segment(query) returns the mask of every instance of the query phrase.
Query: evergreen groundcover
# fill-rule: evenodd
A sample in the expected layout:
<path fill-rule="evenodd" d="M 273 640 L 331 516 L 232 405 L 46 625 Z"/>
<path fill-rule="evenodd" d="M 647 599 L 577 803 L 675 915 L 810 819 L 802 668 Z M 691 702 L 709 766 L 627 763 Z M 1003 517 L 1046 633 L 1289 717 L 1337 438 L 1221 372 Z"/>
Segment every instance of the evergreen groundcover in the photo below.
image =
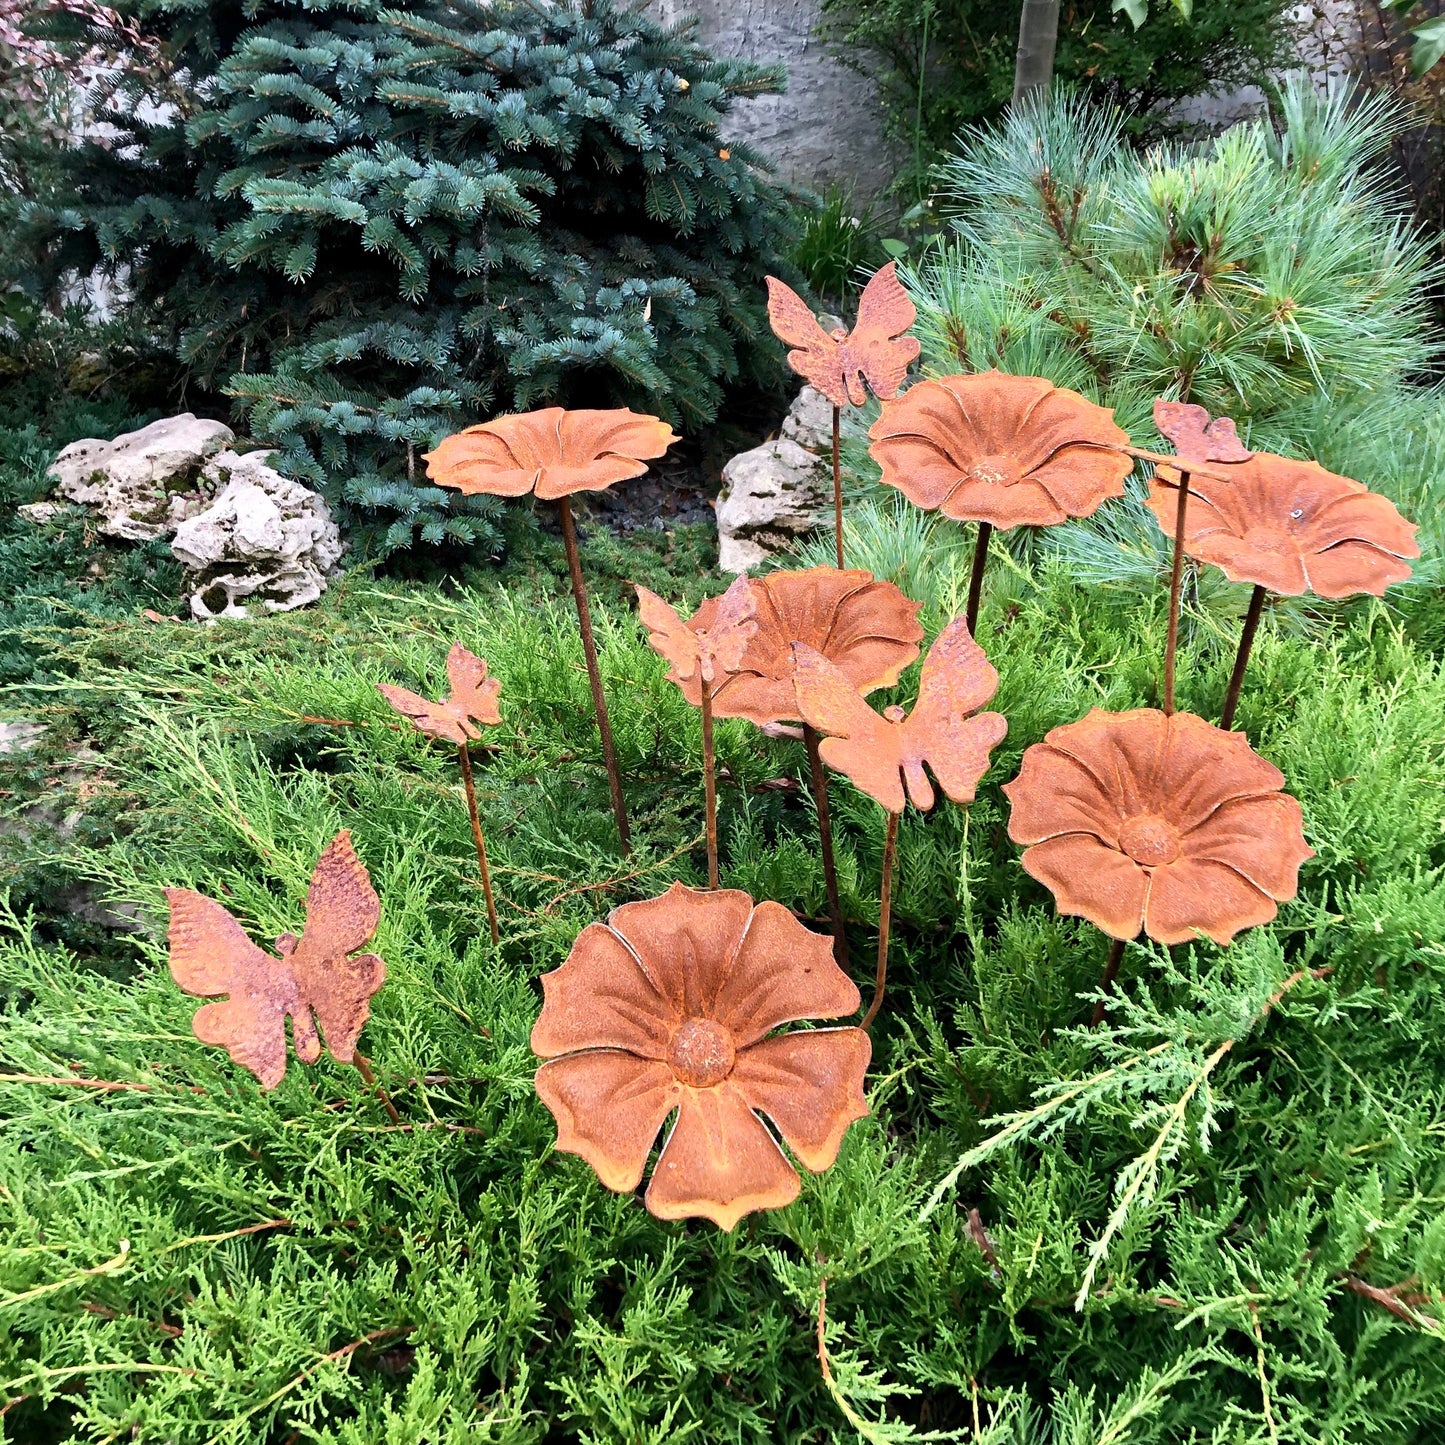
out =
<path fill-rule="evenodd" d="M 1302 803 L 1312 848 L 1298 899 L 1230 947 L 1130 948 L 1104 1027 L 1086 1028 L 1107 943 L 1091 927 L 1059 918 L 1006 839 L 1000 785 L 1044 732 L 1089 710 L 1157 703 L 1163 594 L 1098 590 L 1046 556 L 997 572 L 980 624 L 1010 728 L 973 807 L 904 819 L 890 997 L 876 1030 L 867 1119 L 792 1207 L 722 1232 L 660 1223 L 551 1146 L 555 1130 L 530 1085 L 538 973 L 559 963 L 579 929 L 616 903 L 702 878 L 697 723 L 614 589 L 599 588 L 603 663 L 634 819 L 635 856 L 619 860 L 574 625 L 553 581 L 423 595 L 352 578 L 313 613 L 205 630 L 136 620 L 98 623 L 55 645 L 67 680 L 36 696 L 54 729 L 89 731 L 105 758 L 83 781 L 100 827 L 68 860 L 150 920 L 125 959 L 105 964 L 50 945 L 38 919 L 9 915 L 0 960 L 3 1438 L 15 1441 L 800 1441 L 953 1438 L 1006 1442 L 1431 1440 L 1443 1426 L 1445 935 L 1445 677 L 1399 613 L 1371 600 L 1322 640 L 1265 630 L 1238 718 Z M 262 939 L 295 924 L 312 861 L 339 826 L 348 826 L 383 900 L 378 946 L 390 970 L 362 1042 L 403 1119 L 395 1126 L 351 1069 L 296 1066 L 272 1095 L 188 1031 L 193 1007 L 164 969 L 162 886 L 190 886 L 222 899 Z M 725 882 L 819 919 L 825 908 L 801 747 L 720 721 Z M 452 756 L 397 726 L 375 683 L 436 688 L 451 639 L 482 653 L 503 681 L 505 721 L 479 774 L 504 922 L 502 948 L 491 948 Z M 849 537 L 850 561 L 920 579 L 930 634 L 956 609 L 968 552 L 956 528 L 881 510 Z M 840 864 L 857 957 L 867 956 L 884 824 L 877 806 L 834 779 Z M 1194 616 L 1182 660 L 1180 705 L 1210 716 L 1222 693 L 1234 638 Z"/>

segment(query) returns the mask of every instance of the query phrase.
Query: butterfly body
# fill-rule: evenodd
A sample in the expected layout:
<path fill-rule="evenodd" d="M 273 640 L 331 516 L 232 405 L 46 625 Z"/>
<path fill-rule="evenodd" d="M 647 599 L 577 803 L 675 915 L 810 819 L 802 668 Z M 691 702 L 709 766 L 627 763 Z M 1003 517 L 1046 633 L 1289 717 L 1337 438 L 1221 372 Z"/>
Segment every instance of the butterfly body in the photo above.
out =
<path fill-rule="evenodd" d="M 938 637 L 923 664 L 918 700 L 911 714 L 894 704 L 879 714 L 872 709 L 840 670 L 814 649 L 800 643 L 793 648 L 796 664 L 795 685 L 800 711 L 809 724 L 827 735 L 819 746 L 823 761 L 849 778 L 891 813 L 901 813 L 909 799 L 923 812 L 937 801 L 933 780 L 954 803 L 972 802 L 979 779 L 988 768 L 990 751 L 1003 737 L 1008 726 L 1001 714 L 976 712 L 997 691 L 998 676 L 959 618 Z"/>
<path fill-rule="evenodd" d="M 453 643 L 449 651 L 446 663 L 449 687 L 449 697 L 435 702 L 402 687 L 379 683 L 379 689 L 393 709 L 410 720 L 417 731 L 462 745 L 482 737 L 476 723 L 496 726 L 501 720 L 498 704 L 501 680 L 488 677 L 487 663 L 457 643 Z"/>
<path fill-rule="evenodd" d="M 896 264 L 890 261 L 871 278 L 860 297 L 857 322 L 851 331 L 842 327 L 826 332 L 804 300 L 782 282 L 767 276 L 769 317 L 773 332 L 791 348 L 787 357 L 790 367 L 837 407 L 865 404 L 868 389 L 881 399 L 894 398 L 921 349 L 918 339 L 902 335 L 916 320 L 916 309 L 896 275 Z"/>
<path fill-rule="evenodd" d="M 226 1048 L 233 1061 L 253 1072 L 267 1090 L 277 1086 L 286 1069 L 285 1021 L 290 1018 L 297 1056 L 307 1063 L 316 1063 L 324 1045 L 338 1062 L 352 1062 L 357 1041 L 369 1014 L 369 1002 L 386 978 L 385 964 L 377 955 L 356 953 L 374 936 L 381 905 L 345 830 L 328 845 L 314 869 L 306 902 L 306 923 L 300 936 L 284 933 L 276 939 L 279 956 L 270 955 L 253 943 L 237 920 L 220 904 L 186 888 L 165 890 L 171 913 L 169 934 L 171 976 L 184 991 L 204 998 L 224 997 L 197 1010 L 192 1027 L 198 1040 Z"/>

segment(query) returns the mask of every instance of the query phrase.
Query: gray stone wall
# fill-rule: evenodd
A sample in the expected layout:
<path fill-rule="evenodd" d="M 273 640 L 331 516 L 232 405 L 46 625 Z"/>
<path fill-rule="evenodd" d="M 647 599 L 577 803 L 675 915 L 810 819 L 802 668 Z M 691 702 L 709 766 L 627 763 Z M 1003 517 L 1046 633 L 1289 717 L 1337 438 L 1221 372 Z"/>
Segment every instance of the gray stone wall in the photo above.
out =
<path fill-rule="evenodd" d="M 881 141 L 881 112 L 876 93 L 867 78 L 833 60 L 817 33 L 820 0 L 650 0 L 653 12 L 670 23 L 697 16 L 699 40 L 719 56 L 785 64 L 788 72 L 788 91 L 780 96 L 764 96 L 738 103 L 729 120 L 730 138 L 752 142 L 773 159 L 784 179 L 820 191 L 833 181 L 854 185 L 860 198 L 871 197 L 891 180 L 894 162 Z"/>

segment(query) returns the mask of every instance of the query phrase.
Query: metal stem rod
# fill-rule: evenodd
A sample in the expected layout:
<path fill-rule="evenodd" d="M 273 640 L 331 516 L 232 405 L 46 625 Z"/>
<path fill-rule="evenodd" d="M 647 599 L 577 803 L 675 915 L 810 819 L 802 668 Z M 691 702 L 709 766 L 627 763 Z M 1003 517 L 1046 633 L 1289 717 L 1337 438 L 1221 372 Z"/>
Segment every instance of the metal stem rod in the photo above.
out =
<path fill-rule="evenodd" d="M 1240 641 L 1221 716 L 1220 726 L 1227 730 L 1231 728 L 1256 633 L 1260 622 L 1266 590 L 1263 586 L 1255 585 L 1243 625 Z"/>
<path fill-rule="evenodd" d="M 819 749 L 819 734 L 805 722 L 803 729 L 817 814 L 825 882 L 835 943 L 835 956 L 840 967 L 847 968 L 847 950 L 833 848 L 826 776 Z"/>
<path fill-rule="evenodd" d="M 881 1007 L 885 991 L 891 920 L 892 875 L 894 871 L 900 814 L 888 811 L 880 884 L 880 928 L 873 1000 L 862 1021 L 862 1028 L 866 1030 L 871 1026 Z"/>
<path fill-rule="evenodd" d="M 500 943 L 500 931 L 489 866 L 479 815 L 469 750 L 464 742 L 458 746 L 459 761 L 475 848 L 478 860 L 492 941 L 495 946 Z"/>

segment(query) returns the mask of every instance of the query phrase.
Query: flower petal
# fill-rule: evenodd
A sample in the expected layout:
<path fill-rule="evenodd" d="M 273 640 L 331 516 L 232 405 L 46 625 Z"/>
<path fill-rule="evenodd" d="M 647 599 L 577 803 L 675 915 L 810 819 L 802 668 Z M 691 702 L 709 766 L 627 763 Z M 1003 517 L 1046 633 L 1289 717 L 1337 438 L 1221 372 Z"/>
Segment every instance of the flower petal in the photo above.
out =
<path fill-rule="evenodd" d="M 1186 549 L 1191 556 L 1219 567 L 1231 581 L 1256 584 L 1281 595 L 1298 596 L 1308 590 L 1308 581 L 1300 554 L 1293 548 L 1281 551 L 1263 550 L 1228 532 L 1217 531 L 1187 542 Z"/>
<path fill-rule="evenodd" d="M 1274 901 L 1226 864 L 1201 858 L 1183 857 L 1176 862 L 1155 869 L 1144 926 L 1149 937 L 1165 945 L 1192 941 L 1200 934 L 1223 946 L 1228 944 L 1239 931 L 1272 920 L 1278 912 Z"/>
<path fill-rule="evenodd" d="M 1294 797 L 1276 791 L 1266 795 L 1241 798 L 1223 804 L 1181 839 L 1181 852 L 1185 857 L 1227 864 L 1257 888 L 1281 902 L 1296 896 L 1299 866 L 1315 854 L 1303 838 L 1301 805 Z"/>
<path fill-rule="evenodd" d="M 1082 916 L 1113 937 L 1128 940 L 1136 937 L 1142 926 L 1149 889 L 1149 872 L 1129 858 L 1088 835 L 1072 834 L 1050 839 L 1025 850 L 1021 860 L 1025 870 L 1051 890 L 1059 913 Z"/>
<path fill-rule="evenodd" d="M 1235 798 L 1274 793 L 1283 785 L 1284 777 L 1277 767 L 1251 749 L 1245 734 L 1222 729 L 1191 713 L 1175 713 L 1169 718 L 1163 748 L 1154 779 L 1154 810 L 1184 830 L 1199 825 L 1217 808 Z"/>
<path fill-rule="evenodd" d="M 835 963 L 832 939 L 805 928 L 784 906 L 766 900 L 756 905 L 743 940 L 709 1004 L 709 1015 L 730 1029 L 737 1049 L 743 1049 L 782 1024 L 803 1019 L 836 1018 L 856 1011 L 862 1002 L 857 987 Z"/>
<path fill-rule="evenodd" d="M 648 1154 L 667 1115 L 677 1106 L 682 1090 L 668 1066 L 616 1050 L 594 1050 L 551 1061 L 537 1069 L 534 1087 L 558 1124 L 557 1150 L 582 1156 L 607 1188 L 620 1192 L 632 1190 L 639 1184 Z"/>
<path fill-rule="evenodd" d="M 1338 599 L 1363 593 L 1382 596 L 1389 585 L 1407 580 L 1413 570 L 1408 562 L 1365 541 L 1352 540 L 1339 543 L 1305 559 L 1304 564 L 1310 588 L 1323 598 Z"/>
<path fill-rule="evenodd" d="M 1079 721 L 1052 729 L 1043 740 L 1047 746 L 1070 755 L 1092 773 L 1111 799 L 1120 819 L 1142 812 L 1153 811 L 1158 797 L 1156 781 L 1168 728 L 1166 714 L 1154 709 L 1134 709 L 1115 713 L 1096 708 Z"/>
<path fill-rule="evenodd" d="M 1079 759 L 1045 742 L 1026 749 L 1018 776 L 1002 788 L 1011 804 L 1008 832 L 1012 841 L 1028 845 L 1068 833 L 1090 833 L 1112 846 L 1116 844 L 1120 819 L 1118 807 L 1099 777 Z"/>
<path fill-rule="evenodd" d="M 859 1028 L 798 1031 L 760 1042 L 739 1054 L 730 1080 L 751 1107 L 769 1116 L 802 1165 L 815 1172 L 831 1167 L 849 1124 L 869 1114 L 862 1084 L 871 1055 L 870 1037 Z"/>
<path fill-rule="evenodd" d="M 1062 447 L 1029 473 L 1029 479 L 1043 487 L 1066 516 L 1088 517 L 1107 500 L 1124 496 L 1125 480 L 1133 470 L 1134 462 L 1128 455 L 1105 447 L 1076 444 Z"/>
<path fill-rule="evenodd" d="M 469 428 L 446 438 L 432 451 L 423 455 L 428 477 L 440 486 L 455 488 L 465 494 L 486 494 L 505 497 L 521 496 L 531 492 L 541 467 L 532 447 L 524 446 L 519 454 L 510 444 L 504 429 L 493 422 Z"/>
<path fill-rule="evenodd" d="M 549 1058 L 589 1048 L 621 1048 L 646 1058 L 665 1059 L 673 1031 L 684 1017 L 676 997 L 610 926 L 595 923 L 582 930 L 561 967 L 541 976 L 545 1004 L 531 1032 L 531 1050 L 540 1057 Z"/>
<path fill-rule="evenodd" d="M 1029 477 L 1006 486 L 968 477 L 949 493 L 941 508 L 944 514 L 957 520 L 986 522 L 1000 530 L 1007 530 L 1017 526 L 1050 526 L 1066 520 L 1068 515 L 1043 485 Z"/>
<path fill-rule="evenodd" d="M 791 1203 L 800 1194 L 800 1178 L 760 1119 L 749 1109 L 741 1094 L 726 1082 L 712 1089 L 682 1089 L 679 1115 L 654 1171 L 646 1196 L 647 1207 L 658 1218 L 705 1217 L 729 1232 L 743 1215 L 757 1210 L 779 1208 Z"/>
<path fill-rule="evenodd" d="M 711 1014 L 710 1008 L 724 982 L 754 909 L 750 895 L 739 890 L 695 890 L 675 881 L 664 895 L 620 906 L 609 915 L 608 926 L 626 940 L 660 994 L 667 1000 L 677 1021 Z"/>
<path fill-rule="evenodd" d="M 1319 553 L 1342 541 L 1362 541 L 1400 558 L 1420 557 L 1420 549 L 1415 537 L 1417 526 L 1405 520 L 1393 503 L 1383 496 L 1365 491 L 1340 497 L 1321 508 L 1309 521 L 1306 538 L 1311 549 Z"/>

